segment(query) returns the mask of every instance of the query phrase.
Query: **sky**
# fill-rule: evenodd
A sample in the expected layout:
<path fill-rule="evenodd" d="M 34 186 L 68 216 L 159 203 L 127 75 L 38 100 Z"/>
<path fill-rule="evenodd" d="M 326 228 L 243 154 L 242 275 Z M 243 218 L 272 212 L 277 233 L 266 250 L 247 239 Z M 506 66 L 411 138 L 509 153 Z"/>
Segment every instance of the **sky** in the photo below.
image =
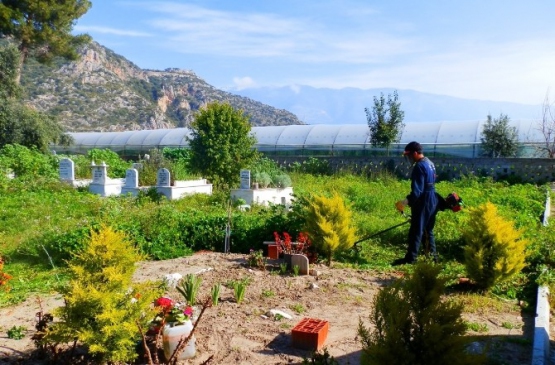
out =
<path fill-rule="evenodd" d="M 506 101 L 527 104 L 542 104 L 546 97 L 555 98 L 555 22 L 551 19 L 555 11 L 555 0 L 471 0 L 457 1 L 435 0 L 418 1 L 410 0 L 168 0 L 91 0 L 93 6 L 74 26 L 74 34 L 88 33 L 96 41 L 144 69 L 162 70 L 172 68 L 190 70 L 216 88 L 230 91 L 256 87 L 307 86 L 336 89 L 351 87 L 363 89 L 384 88 L 405 89 L 477 100 Z"/>

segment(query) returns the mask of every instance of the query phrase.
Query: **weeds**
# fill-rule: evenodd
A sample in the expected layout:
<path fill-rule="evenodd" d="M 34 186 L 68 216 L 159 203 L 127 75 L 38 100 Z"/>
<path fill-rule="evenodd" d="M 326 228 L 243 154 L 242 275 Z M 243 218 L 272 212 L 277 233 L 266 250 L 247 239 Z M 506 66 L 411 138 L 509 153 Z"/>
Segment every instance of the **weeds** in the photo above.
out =
<path fill-rule="evenodd" d="M 8 329 L 7 334 L 8 338 L 18 340 L 23 339 L 25 336 L 26 328 L 23 326 L 13 326 L 12 328 Z"/>

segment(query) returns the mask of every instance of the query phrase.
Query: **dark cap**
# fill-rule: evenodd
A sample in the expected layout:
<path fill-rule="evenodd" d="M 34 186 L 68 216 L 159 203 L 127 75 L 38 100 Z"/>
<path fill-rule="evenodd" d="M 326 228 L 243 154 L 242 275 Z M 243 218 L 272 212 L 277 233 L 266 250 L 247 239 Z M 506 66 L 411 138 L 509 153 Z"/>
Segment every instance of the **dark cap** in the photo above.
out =
<path fill-rule="evenodd" d="M 405 146 L 403 155 L 406 155 L 411 153 L 416 152 L 420 154 L 423 151 L 422 148 L 421 144 L 415 141 L 412 141 Z"/>

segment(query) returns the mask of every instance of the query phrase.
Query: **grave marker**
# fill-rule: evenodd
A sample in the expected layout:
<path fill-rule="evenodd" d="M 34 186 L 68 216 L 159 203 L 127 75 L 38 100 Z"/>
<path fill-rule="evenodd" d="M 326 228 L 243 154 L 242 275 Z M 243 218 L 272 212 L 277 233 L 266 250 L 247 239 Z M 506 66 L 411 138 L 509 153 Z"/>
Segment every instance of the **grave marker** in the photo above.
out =
<path fill-rule="evenodd" d="M 169 187 L 170 185 L 170 173 L 168 169 L 164 168 L 158 170 L 157 177 L 157 186 L 164 187 Z"/>
<path fill-rule="evenodd" d="M 64 158 L 60 160 L 59 165 L 59 174 L 60 180 L 64 181 L 73 182 L 75 179 L 74 167 L 74 163 L 71 159 L 67 158 Z"/>

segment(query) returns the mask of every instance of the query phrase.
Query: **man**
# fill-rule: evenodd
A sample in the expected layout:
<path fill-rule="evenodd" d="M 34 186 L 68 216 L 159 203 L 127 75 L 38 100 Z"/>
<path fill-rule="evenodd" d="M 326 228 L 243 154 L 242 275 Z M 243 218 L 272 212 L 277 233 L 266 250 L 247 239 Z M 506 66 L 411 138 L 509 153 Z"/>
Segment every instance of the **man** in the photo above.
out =
<path fill-rule="evenodd" d="M 404 155 L 413 165 L 413 169 L 411 175 L 411 192 L 405 199 L 396 203 L 396 208 L 402 212 L 407 204 L 411 209 L 411 220 L 408 239 L 408 249 L 405 257 L 394 261 L 391 265 L 411 264 L 416 261 L 421 243 L 424 237 L 429 246 L 430 253 L 435 261 L 437 261 L 437 256 L 434 235 L 433 231 L 438 210 L 438 199 L 436 195 L 434 186 L 436 177 L 435 165 L 428 158 L 424 156 L 422 146 L 418 142 L 414 141 L 409 143 L 405 146 Z"/>

